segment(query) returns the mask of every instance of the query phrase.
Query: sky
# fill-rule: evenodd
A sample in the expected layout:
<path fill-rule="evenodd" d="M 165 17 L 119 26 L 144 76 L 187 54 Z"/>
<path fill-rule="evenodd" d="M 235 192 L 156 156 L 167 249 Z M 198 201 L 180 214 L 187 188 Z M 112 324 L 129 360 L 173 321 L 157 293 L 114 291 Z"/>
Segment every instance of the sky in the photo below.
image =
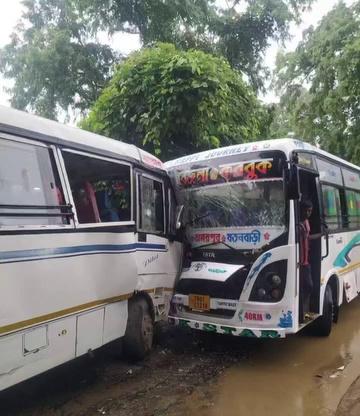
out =
<path fill-rule="evenodd" d="M 303 22 L 298 26 L 293 24 L 290 29 L 291 40 L 285 44 L 285 48 L 288 52 L 294 50 L 302 37 L 302 32 L 311 25 L 316 26 L 323 16 L 327 14 L 339 0 L 317 0 L 309 11 L 305 12 L 303 16 Z M 22 10 L 21 0 L 1 0 L 0 29 L 0 48 L 7 44 L 10 39 L 10 35 L 21 16 Z M 140 47 L 137 35 L 128 35 L 118 34 L 110 39 L 106 35 L 102 35 L 98 38 L 103 42 L 109 42 L 116 49 L 126 54 Z M 267 52 L 265 58 L 265 62 L 270 69 L 274 68 L 277 51 L 282 46 L 272 42 Z M 4 87 L 11 85 L 9 81 L 2 78 L 0 73 L 0 104 L 5 105 L 10 105 L 8 100 L 9 96 L 4 91 Z M 265 102 L 273 102 L 278 100 L 272 91 L 261 97 Z M 346 3 L 351 4 L 355 0 L 347 0 Z M 227 0 L 218 0 L 222 2 Z"/>

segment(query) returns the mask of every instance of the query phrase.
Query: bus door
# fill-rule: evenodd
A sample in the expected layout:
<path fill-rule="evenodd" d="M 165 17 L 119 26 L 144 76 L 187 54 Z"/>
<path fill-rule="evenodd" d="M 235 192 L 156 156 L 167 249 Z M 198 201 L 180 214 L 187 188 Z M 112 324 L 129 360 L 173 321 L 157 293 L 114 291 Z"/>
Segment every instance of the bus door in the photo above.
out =
<path fill-rule="evenodd" d="M 313 235 L 315 234 L 320 235 L 322 232 L 322 224 L 320 212 L 320 188 L 318 176 L 318 173 L 310 170 L 299 168 L 299 177 L 300 199 L 298 203 L 297 216 L 297 221 L 301 221 L 300 204 L 301 200 L 310 200 L 313 205 L 313 209 L 312 214 L 309 219 L 310 227 L 310 234 Z M 320 297 L 321 269 L 322 251 L 321 237 L 310 240 L 309 260 L 311 267 L 311 272 L 313 283 L 313 290 L 310 302 L 310 311 L 319 313 Z"/>
<path fill-rule="evenodd" d="M 154 176 L 148 172 L 136 171 L 137 193 L 137 261 L 137 265 L 139 285 L 143 289 L 150 291 L 154 289 L 161 291 L 169 292 L 170 296 L 179 267 L 179 259 L 181 255 L 181 244 L 173 240 L 169 234 L 171 229 L 170 224 L 173 219 L 176 207 L 173 199 L 170 199 L 170 190 L 167 177 Z M 159 293 L 160 298 L 163 294 Z"/>

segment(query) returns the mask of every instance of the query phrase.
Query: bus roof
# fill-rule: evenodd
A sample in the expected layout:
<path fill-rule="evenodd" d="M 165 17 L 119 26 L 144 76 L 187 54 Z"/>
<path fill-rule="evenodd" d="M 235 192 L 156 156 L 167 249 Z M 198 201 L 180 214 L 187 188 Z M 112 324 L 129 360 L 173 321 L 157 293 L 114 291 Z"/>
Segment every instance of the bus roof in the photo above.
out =
<path fill-rule="evenodd" d="M 166 162 L 165 167 L 168 171 L 197 162 L 205 161 L 210 159 L 223 158 L 238 154 L 244 154 L 257 151 L 272 150 L 279 150 L 284 152 L 288 158 L 292 151 L 309 151 L 326 157 L 332 160 L 343 164 L 359 171 L 359 167 L 310 144 L 294 138 L 283 138 L 281 139 L 272 139 L 248 143 L 238 144 L 205 151 L 186 156 Z"/>
<path fill-rule="evenodd" d="M 59 145 L 115 158 L 124 157 L 128 159 L 132 159 L 145 164 L 154 168 L 164 169 L 162 162 L 157 158 L 149 153 L 132 145 L 125 143 L 121 141 L 115 140 L 74 127 L 63 124 L 8 107 L 0 106 L 0 133 L 5 133 L 53 144 Z"/>

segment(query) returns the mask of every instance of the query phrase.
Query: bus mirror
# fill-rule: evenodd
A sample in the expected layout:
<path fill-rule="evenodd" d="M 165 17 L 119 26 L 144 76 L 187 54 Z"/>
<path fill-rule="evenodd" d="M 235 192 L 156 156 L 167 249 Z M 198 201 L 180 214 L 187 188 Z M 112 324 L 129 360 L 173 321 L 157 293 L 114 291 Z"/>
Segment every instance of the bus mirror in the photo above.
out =
<path fill-rule="evenodd" d="M 179 230 L 181 228 L 183 220 L 184 210 L 184 205 L 178 205 L 176 211 L 176 230 Z"/>
<path fill-rule="evenodd" d="M 300 198 L 299 185 L 299 172 L 297 167 L 295 164 L 291 164 L 290 167 L 291 168 L 287 171 L 287 175 L 285 175 L 287 187 L 287 195 L 288 199 L 293 200 L 297 200 Z"/>

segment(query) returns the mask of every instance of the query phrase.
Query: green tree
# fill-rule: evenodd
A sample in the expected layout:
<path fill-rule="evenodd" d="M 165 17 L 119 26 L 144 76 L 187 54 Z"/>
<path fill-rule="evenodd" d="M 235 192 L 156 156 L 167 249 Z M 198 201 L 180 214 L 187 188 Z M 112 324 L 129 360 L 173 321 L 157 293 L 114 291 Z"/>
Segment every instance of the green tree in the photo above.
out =
<path fill-rule="evenodd" d="M 111 75 L 112 64 L 120 59 L 111 48 L 96 41 L 97 34 L 102 31 L 112 34 L 119 32 L 138 33 L 144 46 L 150 46 L 158 41 L 174 43 L 177 47 L 186 50 L 195 48 L 225 57 L 235 69 L 242 71 L 256 89 L 262 88 L 267 71 L 263 64 L 263 55 L 271 39 L 281 40 L 286 38 L 290 22 L 299 20 L 301 11 L 314 0 L 231 0 L 225 1 L 226 7 L 219 8 L 214 0 L 30 0 L 24 0 L 25 12 L 20 23 L 13 33 L 11 42 L 0 51 L 0 70 L 6 78 L 14 79 L 14 86 L 8 90 L 12 96 L 11 102 L 14 107 L 29 110 L 55 119 L 58 109 L 67 110 L 69 106 L 85 110 L 93 103 Z"/>
<path fill-rule="evenodd" d="M 278 57 L 277 72 L 277 86 L 283 93 L 282 97 L 283 111 L 287 113 L 287 118 L 296 134 L 309 141 L 318 143 L 325 149 L 355 163 L 360 163 L 360 7 L 359 1 L 349 8 L 342 1 L 326 16 L 322 20 L 316 29 L 311 28 L 305 34 L 301 43 L 293 53 L 283 54 Z"/>
<path fill-rule="evenodd" d="M 273 105 L 273 116 L 268 126 L 269 133 L 269 137 L 274 138 L 287 137 L 290 132 L 295 133 L 299 137 L 304 138 L 305 134 L 300 125 L 300 121 L 297 117 L 308 102 L 309 96 L 307 89 L 300 85 L 295 84 L 288 87 L 281 97 L 279 103 Z"/>
<path fill-rule="evenodd" d="M 83 110 L 87 109 L 97 98 L 111 74 L 111 70 L 114 63 L 118 59 L 109 46 L 100 44 L 91 39 L 91 26 L 75 7 L 73 0 L 25 0 L 26 11 L 21 22 L 12 35 L 11 42 L 0 51 L 0 70 L 6 78 L 15 79 L 14 86 L 8 90 L 12 94 L 11 105 L 16 108 L 28 110 L 55 120 L 59 109 L 67 111 L 69 106 Z"/>
<path fill-rule="evenodd" d="M 264 80 L 268 78 L 268 70 L 263 63 L 264 53 L 269 45 L 270 40 L 282 41 L 288 38 L 288 30 L 291 22 L 300 22 L 301 13 L 313 3 L 313 0 L 255 0 L 257 1 L 246 0 L 247 7 L 244 11 L 239 12 L 236 6 L 241 2 L 237 0 L 225 3 L 232 3 L 232 5 L 218 13 L 210 24 L 211 32 L 216 40 L 214 49 L 218 53 L 226 57 L 232 66 L 247 75 L 251 83 L 256 90 L 264 90 Z"/>
<path fill-rule="evenodd" d="M 118 67 L 113 78 L 101 95 L 82 124 L 83 128 L 140 146 L 166 160 L 174 157 L 223 145 L 228 145 L 246 141 L 258 134 L 258 120 L 256 115 L 259 107 L 257 99 L 250 88 L 245 83 L 238 72 L 233 70 L 225 60 L 196 50 L 182 51 L 177 49 L 171 44 L 158 44 L 152 48 L 146 48 L 133 54 Z"/>
<path fill-rule="evenodd" d="M 174 43 L 176 39 L 179 40 L 182 34 L 187 34 L 184 38 L 199 40 L 204 33 L 211 18 L 215 15 L 216 11 L 214 5 L 216 0 L 116 0 L 112 1 L 106 0 L 78 0 L 78 5 L 92 21 L 94 29 L 106 30 L 110 33 L 121 32 L 125 32 L 139 35 L 141 40 L 142 44 L 147 45 L 157 41 L 170 42 Z"/>
<path fill-rule="evenodd" d="M 314 0 L 231 0 L 220 2 L 224 5 L 220 8 L 216 0 L 146 0 L 142 1 L 134 0 L 117 0 L 110 2 L 106 0 L 83 0 L 83 6 L 89 15 L 94 17 L 95 26 L 112 32 L 121 31 L 126 31 L 139 34 L 143 44 L 148 45 L 155 41 L 170 42 L 183 49 L 195 48 L 208 52 L 216 53 L 225 57 L 233 67 L 240 70 L 247 75 L 255 88 L 262 88 L 264 78 L 268 75 L 263 63 L 263 55 L 271 39 L 282 40 L 287 39 L 290 22 L 300 22 L 301 12 L 311 5 Z"/>
<path fill-rule="evenodd" d="M 258 139 L 260 140 L 272 138 L 277 138 L 280 136 L 273 136 L 272 126 L 273 126 L 275 122 L 275 118 L 277 114 L 277 104 L 261 104 L 259 108 L 258 114 L 259 124 L 259 131 L 258 136 L 254 137 L 254 139 Z"/>

